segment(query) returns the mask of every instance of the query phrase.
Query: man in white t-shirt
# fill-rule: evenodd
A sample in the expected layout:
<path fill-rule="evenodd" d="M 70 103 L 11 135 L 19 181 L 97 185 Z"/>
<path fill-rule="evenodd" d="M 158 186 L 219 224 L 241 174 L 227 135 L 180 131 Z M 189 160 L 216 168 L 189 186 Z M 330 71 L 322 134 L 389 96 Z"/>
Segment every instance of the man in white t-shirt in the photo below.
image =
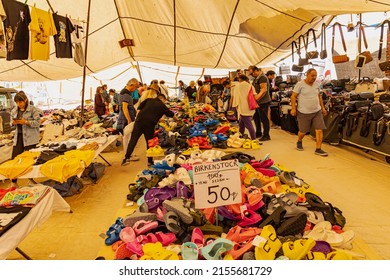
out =
<path fill-rule="evenodd" d="M 291 115 L 297 116 L 299 131 L 298 133 L 297 150 L 302 151 L 303 149 L 302 141 L 306 133 L 310 132 L 311 127 L 314 127 L 316 134 L 316 146 L 315 155 L 325 156 L 329 155 L 324 151 L 321 148 L 323 137 L 323 129 L 326 129 L 323 117 L 327 114 L 320 92 L 319 85 L 316 81 L 317 75 L 317 71 L 311 67 L 306 73 L 306 78 L 295 85 L 291 99 Z"/>

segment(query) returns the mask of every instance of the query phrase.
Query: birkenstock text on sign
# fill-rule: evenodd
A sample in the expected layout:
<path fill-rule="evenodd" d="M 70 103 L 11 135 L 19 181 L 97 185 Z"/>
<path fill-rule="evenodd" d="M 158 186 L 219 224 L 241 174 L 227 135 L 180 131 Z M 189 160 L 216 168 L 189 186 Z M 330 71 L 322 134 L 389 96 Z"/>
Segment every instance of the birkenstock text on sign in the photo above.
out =
<path fill-rule="evenodd" d="M 194 187 L 195 199 L 195 207 L 198 209 L 214 207 L 239 203 L 242 201 L 241 185 L 240 180 L 240 172 L 237 160 L 226 160 L 228 161 L 223 161 L 201 164 L 197 164 L 193 166 Z"/>

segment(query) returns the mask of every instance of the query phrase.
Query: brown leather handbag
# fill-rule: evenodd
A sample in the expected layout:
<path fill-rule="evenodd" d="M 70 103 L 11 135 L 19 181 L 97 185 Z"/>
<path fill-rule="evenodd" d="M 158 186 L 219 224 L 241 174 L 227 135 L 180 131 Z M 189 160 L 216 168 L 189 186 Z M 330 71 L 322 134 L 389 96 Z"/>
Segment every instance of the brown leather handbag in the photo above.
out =
<path fill-rule="evenodd" d="M 356 59 L 358 61 L 361 56 L 365 57 L 364 61 L 364 65 L 372 61 L 373 59 L 372 55 L 371 55 L 370 51 L 366 50 L 368 49 L 368 45 L 367 42 L 363 25 L 360 22 L 359 26 L 358 45 L 358 50 L 359 54 Z M 362 52 L 361 49 L 361 44 L 362 38 L 364 43 L 366 51 Z"/>
<path fill-rule="evenodd" d="M 387 22 L 389 30 L 390 28 L 390 21 L 388 20 L 386 20 L 381 23 L 381 31 L 379 44 L 378 59 L 379 60 L 381 59 L 382 53 L 383 41 L 384 27 Z M 380 61 L 379 66 L 382 71 L 390 71 L 390 61 L 384 61 L 386 62 L 381 62 Z"/>
<path fill-rule="evenodd" d="M 298 61 L 298 65 L 301 66 L 308 65 L 309 63 L 309 62 L 308 58 L 302 58 L 301 53 L 301 40 L 303 44 L 305 49 L 307 49 L 306 42 L 306 40 L 304 36 L 302 35 L 300 35 L 298 39 L 298 42 L 297 53 L 299 57 Z"/>
<path fill-rule="evenodd" d="M 348 58 L 347 54 L 341 55 L 333 55 L 334 51 L 334 47 L 335 33 L 336 26 L 338 26 L 340 34 L 343 47 L 345 54 L 347 51 L 347 50 L 343 34 L 341 24 L 337 22 L 333 24 L 332 37 L 332 59 L 333 63 L 337 64 L 338 63 L 344 63 L 349 61 L 349 56 Z"/>

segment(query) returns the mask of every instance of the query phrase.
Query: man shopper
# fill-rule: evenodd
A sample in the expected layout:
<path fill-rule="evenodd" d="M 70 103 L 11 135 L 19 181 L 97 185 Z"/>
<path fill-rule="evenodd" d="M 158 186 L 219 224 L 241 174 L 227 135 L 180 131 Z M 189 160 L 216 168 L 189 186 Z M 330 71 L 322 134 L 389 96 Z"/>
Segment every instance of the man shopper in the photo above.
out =
<path fill-rule="evenodd" d="M 144 135 L 148 147 L 148 141 L 154 137 L 154 129 L 158 122 L 160 118 L 164 115 L 170 117 L 174 117 L 174 113 L 165 105 L 166 99 L 165 95 L 160 93 L 156 98 L 151 98 L 147 99 L 141 103 L 138 107 L 139 112 L 135 121 L 134 126 L 129 143 L 125 157 L 122 162 L 122 165 L 126 165 L 130 162 L 131 156 L 138 141 L 141 136 Z M 149 158 L 149 164 L 150 162 L 152 158 Z"/>
<path fill-rule="evenodd" d="M 268 113 L 269 107 L 271 100 L 269 93 L 269 85 L 268 78 L 266 77 L 261 69 L 255 66 L 251 66 L 249 69 L 249 73 L 254 77 L 252 84 L 256 90 L 255 97 L 260 108 L 257 108 L 253 118 L 256 128 L 256 137 L 261 141 L 266 141 L 271 140 L 269 132 L 270 132 L 270 123 L 268 117 Z"/>
<path fill-rule="evenodd" d="M 323 129 L 326 129 L 323 116 L 326 116 L 327 112 L 324 106 L 320 91 L 319 85 L 316 81 L 317 75 L 317 71 L 311 67 L 306 73 L 306 78 L 295 85 L 291 98 L 291 103 L 292 107 L 291 112 L 291 116 L 297 116 L 299 129 L 298 136 L 298 140 L 296 146 L 297 150 L 303 151 L 302 141 L 306 133 L 310 132 L 311 127 L 314 127 L 316 134 L 316 146 L 315 155 L 328 156 L 326 152 L 321 149 L 323 137 Z"/>

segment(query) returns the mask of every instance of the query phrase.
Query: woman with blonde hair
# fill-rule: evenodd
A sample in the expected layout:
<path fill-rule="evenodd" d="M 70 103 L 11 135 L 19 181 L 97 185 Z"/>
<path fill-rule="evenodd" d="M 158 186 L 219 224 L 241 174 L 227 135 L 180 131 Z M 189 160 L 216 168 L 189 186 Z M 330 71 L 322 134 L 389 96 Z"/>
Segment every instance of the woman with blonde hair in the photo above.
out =
<path fill-rule="evenodd" d="M 190 101 L 195 101 L 197 89 L 195 85 L 195 82 L 194 81 L 190 81 L 189 85 L 185 90 L 185 95 L 189 100 Z M 195 96 L 194 94 L 195 92 Z"/>

